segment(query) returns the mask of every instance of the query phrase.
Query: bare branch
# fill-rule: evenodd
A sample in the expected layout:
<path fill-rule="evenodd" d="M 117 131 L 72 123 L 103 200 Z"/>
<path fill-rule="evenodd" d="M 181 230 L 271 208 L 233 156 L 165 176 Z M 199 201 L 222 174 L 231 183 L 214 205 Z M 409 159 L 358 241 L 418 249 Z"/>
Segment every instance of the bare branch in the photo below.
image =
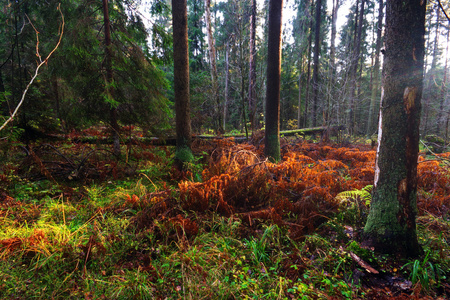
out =
<path fill-rule="evenodd" d="M 450 18 L 449 16 L 442 5 L 441 1 L 439 0 L 438 1 L 439 6 L 449 22 L 450 22 Z"/>
<path fill-rule="evenodd" d="M 59 3 L 57 10 L 59 10 L 62 18 L 62 23 L 60 29 L 60 34 L 58 42 L 54 48 L 47 56 L 43 61 L 40 56 L 38 47 L 39 45 L 39 33 L 33 25 L 29 19 L 30 23 L 33 27 L 36 33 L 37 38 L 36 51 L 36 56 L 39 57 L 39 63 L 37 67 L 33 76 L 30 81 L 27 85 L 22 95 L 21 99 L 13 113 L 11 115 L 3 124 L 0 128 L 0 131 L 4 129 L 8 123 L 10 123 L 15 117 L 19 109 L 23 103 L 26 95 L 31 85 L 39 74 L 39 70 L 42 66 L 42 65 L 46 64 L 48 60 L 51 56 L 56 50 L 59 46 L 61 42 L 64 30 L 65 21 L 64 20 L 64 16 L 60 8 L 60 4 Z"/>

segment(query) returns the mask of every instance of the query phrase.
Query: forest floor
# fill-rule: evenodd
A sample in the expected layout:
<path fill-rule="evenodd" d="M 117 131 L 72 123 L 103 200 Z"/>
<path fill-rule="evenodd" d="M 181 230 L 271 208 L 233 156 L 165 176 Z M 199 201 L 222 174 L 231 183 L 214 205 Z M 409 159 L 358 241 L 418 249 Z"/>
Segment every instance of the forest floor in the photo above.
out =
<path fill-rule="evenodd" d="M 64 142 L 37 142 L 29 147 L 10 144 L 1 144 L 0 187 L 0 299 L 450 299 L 450 153 L 430 156 L 421 153 L 418 168 L 418 237 L 424 251 L 423 256 L 413 259 L 404 259 L 376 253 L 361 246 L 361 233 L 369 210 L 374 170 L 375 150 L 366 145 L 319 144 L 293 138 L 282 143 L 282 162 L 273 164 L 264 159 L 260 136 L 246 144 L 235 144 L 230 139 L 194 140 L 193 148 L 197 159 L 182 172 L 173 167 L 173 146 L 152 146 L 136 143 L 122 146 L 122 159 L 117 160 L 105 146 L 72 142 L 78 138 L 69 135 Z"/>

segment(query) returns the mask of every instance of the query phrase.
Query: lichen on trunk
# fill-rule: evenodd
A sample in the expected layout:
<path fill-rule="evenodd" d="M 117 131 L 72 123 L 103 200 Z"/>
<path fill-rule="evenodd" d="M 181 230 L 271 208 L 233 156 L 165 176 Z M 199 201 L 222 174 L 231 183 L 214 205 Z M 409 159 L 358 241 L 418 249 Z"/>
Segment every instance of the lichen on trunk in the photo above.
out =
<path fill-rule="evenodd" d="M 421 0 L 411 1 L 410 5 L 404 5 L 403 1 L 397 0 L 387 1 L 386 14 L 386 45 L 383 69 L 383 94 L 380 112 L 379 141 L 376 165 L 375 188 L 369 216 L 364 231 L 365 244 L 372 247 L 381 252 L 398 254 L 404 256 L 417 256 L 422 251 L 417 239 L 415 218 L 417 211 L 416 205 L 417 183 L 417 165 L 419 146 L 419 128 L 421 105 L 424 54 L 425 12 L 426 3 Z"/>

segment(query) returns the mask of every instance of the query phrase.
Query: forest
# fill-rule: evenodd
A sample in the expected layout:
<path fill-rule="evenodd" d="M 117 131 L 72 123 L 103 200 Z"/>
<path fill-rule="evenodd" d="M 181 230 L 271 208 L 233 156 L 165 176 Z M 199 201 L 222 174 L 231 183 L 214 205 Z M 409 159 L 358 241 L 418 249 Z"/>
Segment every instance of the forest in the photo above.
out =
<path fill-rule="evenodd" d="M 450 95 L 448 82 L 450 35 L 450 0 L 184 0 L 20 1 L 0 0 L 0 269 L 0 299 L 450 299 Z"/>

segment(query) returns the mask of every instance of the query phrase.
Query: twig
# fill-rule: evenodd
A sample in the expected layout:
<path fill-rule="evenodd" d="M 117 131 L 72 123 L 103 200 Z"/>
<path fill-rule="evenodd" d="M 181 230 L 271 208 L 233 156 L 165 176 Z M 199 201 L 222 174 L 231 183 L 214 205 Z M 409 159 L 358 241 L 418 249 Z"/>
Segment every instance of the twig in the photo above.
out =
<path fill-rule="evenodd" d="M 426 159 L 422 161 L 418 162 L 418 164 L 421 163 L 429 161 L 441 161 L 448 165 L 450 164 L 450 160 L 439 156 L 435 153 L 421 140 L 420 141 L 427 150 L 436 158 L 434 159 Z"/>
<path fill-rule="evenodd" d="M 367 272 L 374 274 L 379 274 L 379 272 L 359 257 L 354 253 L 351 251 L 349 251 L 349 254 L 353 260 L 355 260 L 358 264 L 359 265 L 364 268 Z"/>
<path fill-rule="evenodd" d="M 450 22 L 450 18 L 449 16 L 442 5 L 440 0 L 438 0 L 438 4 L 444 14 L 449 22 Z"/>
<path fill-rule="evenodd" d="M 433 152 L 428 146 L 429 145 L 426 145 L 421 139 L 420 141 L 433 156 L 437 156 L 436 153 Z"/>
<path fill-rule="evenodd" d="M 37 40 L 36 49 L 36 56 L 39 57 L 39 62 L 38 66 L 37 66 L 34 74 L 30 81 L 27 85 L 23 93 L 20 101 L 14 111 L 11 115 L 3 124 L 0 128 L 0 131 L 9 123 L 13 120 L 17 113 L 19 109 L 22 105 L 24 101 L 26 95 L 31 85 L 34 81 L 35 79 L 38 75 L 39 70 L 42 66 L 42 65 L 46 64 L 48 60 L 51 56 L 56 50 L 59 46 L 61 42 L 64 30 L 64 24 L 65 26 L 64 17 L 60 8 L 60 4 L 59 3 L 57 10 L 59 10 L 62 18 L 61 31 L 58 42 L 57 43 L 54 49 L 53 49 L 43 61 L 39 53 L 39 33 L 35 27 L 33 25 L 29 19 L 31 25 L 32 25 L 36 33 Z"/>

